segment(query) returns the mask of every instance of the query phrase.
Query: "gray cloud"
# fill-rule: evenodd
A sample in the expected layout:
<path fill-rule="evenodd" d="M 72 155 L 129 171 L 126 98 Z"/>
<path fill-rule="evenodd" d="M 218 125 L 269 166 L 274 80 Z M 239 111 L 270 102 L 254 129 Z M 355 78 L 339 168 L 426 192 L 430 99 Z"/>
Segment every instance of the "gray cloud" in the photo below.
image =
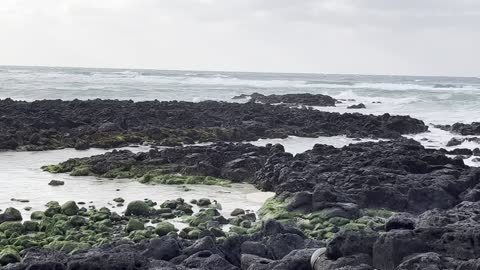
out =
<path fill-rule="evenodd" d="M 138 67 L 173 69 L 211 69 L 306 72 L 411 74 L 480 75 L 480 56 L 475 52 L 480 44 L 480 35 L 477 30 L 480 20 L 480 1 L 476 0 L 301 0 L 89 0 L 2 0 L 0 7 L 0 35 L 7 37 L 0 45 L 0 64 Z"/>

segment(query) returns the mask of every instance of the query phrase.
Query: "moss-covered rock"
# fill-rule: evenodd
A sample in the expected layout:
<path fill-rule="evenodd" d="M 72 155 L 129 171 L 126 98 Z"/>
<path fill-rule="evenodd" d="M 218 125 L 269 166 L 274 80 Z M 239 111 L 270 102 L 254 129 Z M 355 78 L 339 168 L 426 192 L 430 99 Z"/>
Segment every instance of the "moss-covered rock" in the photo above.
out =
<path fill-rule="evenodd" d="M 23 225 L 26 232 L 37 232 L 39 229 L 39 223 L 34 221 L 24 221 Z"/>
<path fill-rule="evenodd" d="M 191 239 L 195 239 L 193 240 L 199 239 L 201 234 L 201 230 L 197 229 L 192 229 L 194 230 L 189 231 L 186 237 L 186 238 Z"/>
<path fill-rule="evenodd" d="M 1 215 L 0 213 L 0 223 L 8 221 L 22 221 L 22 217 L 20 211 L 15 208 L 11 207 L 10 207 L 6 209 L 5 210 Z"/>
<path fill-rule="evenodd" d="M 237 208 L 233 210 L 230 215 L 233 216 L 237 216 L 245 214 L 245 211 L 244 210 L 240 208 Z"/>
<path fill-rule="evenodd" d="M 66 215 L 69 216 L 73 216 L 77 214 L 79 210 L 79 208 L 75 202 L 73 201 L 66 201 L 61 207 L 61 212 Z"/>
<path fill-rule="evenodd" d="M 45 218 L 45 213 L 42 211 L 35 211 L 33 212 L 32 212 L 30 216 L 31 220 L 41 220 L 44 216 Z"/>
<path fill-rule="evenodd" d="M 201 211 L 190 217 L 187 217 L 186 220 L 189 224 L 189 225 L 194 227 L 198 226 L 202 223 L 207 223 L 205 222 L 213 221 L 216 217 L 220 217 L 221 216 L 217 209 L 211 208 L 207 209 L 203 210 L 205 211 Z"/>
<path fill-rule="evenodd" d="M 72 176 L 87 176 L 91 174 L 91 166 L 86 165 L 82 165 L 74 168 L 73 169 L 70 174 Z"/>
<path fill-rule="evenodd" d="M 6 248 L 0 249 L 0 265 L 4 266 L 8 264 L 13 263 L 20 262 L 21 259 L 19 254 L 15 249 L 8 247 Z"/>
<path fill-rule="evenodd" d="M 61 207 L 59 203 L 55 201 L 50 201 L 52 202 L 48 202 L 46 206 L 49 207 L 44 211 L 45 216 L 50 217 L 52 217 L 57 214 L 60 214 L 62 211 Z"/>
<path fill-rule="evenodd" d="M 24 226 L 21 222 L 9 221 L 0 224 L 0 232 L 5 232 L 9 231 L 11 233 L 15 232 L 16 233 L 20 234 L 24 232 L 25 230 Z"/>
<path fill-rule="evenodd" d="M 151 213 L 151 207 L 149 207 L 147 203 L 143 201 L 137 200 L 138 201 L 133 201 L 128 204 L 127 207 L 125 214 L 127 216 L 149 216 Z"/>
<path fill-rule="evenodd" d="M 145 227 L 143 222 L 137 219 L 133 218 L 131 218 L 128 222 L 128 223 L 125 228 L 126 232 L 130 232 L 140 230 L 144 230 Z"/>
<path fill-rule="evenodd" d="M 174 225 L 169 222 L 163 221 L 165 222 L 161 222 L 156 225 L 155 232 L 156 233 L 160 236 L 162 236 L 166 235 L 171 232 L 176 232 L 177 230 Z"/>
<path fill-rule="evenodd" d="M 79 251 L 90 248 L 91 246 L 90 244 L 81 242 L 71 241 L 54 241 L 45 246 L 47 248 L 53 249 L 69 254 L 73 254 Z"/>
<path fill-rule="evenodd" d="M 78 216 L 72 216 L 71 218 L 70 216 L 69 223 L 74 227 L 79 227 L 87 225 L 88 222 L 87 221 L 84 217 Z"/>

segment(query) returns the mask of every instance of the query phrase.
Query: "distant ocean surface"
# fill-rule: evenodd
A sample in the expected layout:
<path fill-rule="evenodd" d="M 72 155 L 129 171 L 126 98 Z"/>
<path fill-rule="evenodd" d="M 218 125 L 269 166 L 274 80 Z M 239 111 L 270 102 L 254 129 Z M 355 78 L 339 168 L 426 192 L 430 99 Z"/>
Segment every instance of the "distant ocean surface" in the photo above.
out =
<path fill-rule="evenodd" d="M 18 100 L 61 99 L 67 100 L 78 99 L 131 99 L 136 101 L 149 100 L 173 100 L 198 101 L 207 100 L 232 101 L 233 96 L 255 92 L 266 94 L 307 93 L 326 94 L 338 99 L 351 100 L 339 105 L 335 108 L 318 108 L 323 110 L 347 112 L 346 106 L 363 102 L 368 108 L 357 112 L 378 114 L 386 113 L 410 115 L 423 120 L 427 123 L 451 124 L 455 122 L 468 122 L 477 121 L 480 114 L 480 78 L 436 77 L 346 75 L 321 74 L 305 74 L 226 72 L 182 71 L 77 68 L 0 66 L 0 98 L 10 98 Z"/>

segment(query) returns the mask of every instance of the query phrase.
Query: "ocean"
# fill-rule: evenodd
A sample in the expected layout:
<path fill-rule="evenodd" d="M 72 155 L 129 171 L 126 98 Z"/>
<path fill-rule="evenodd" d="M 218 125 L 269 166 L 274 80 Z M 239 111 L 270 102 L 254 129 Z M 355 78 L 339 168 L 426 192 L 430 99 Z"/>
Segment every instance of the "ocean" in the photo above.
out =
<path fill-rule="evenodd" d="M 147 100 L 180 100 L 191 101 L 216 100 L 233 102 L 232 97 L 241 94 L 256 92 L 267 94 L 305 93 L 303 92 L 326 94 L 338 99 L 352 100 L 333 108 L 319 108 L 334 111 L 346 112 L 346 106 L 362 102 L 367 106 L 367 110 L 361 110 L 362 113 L 380 114 L 386 112 L 394 114 L 406 114 L 423 120 L 427 123 L 446 124 L 457 122 L 471 122 L 477 120 L 480 110 L 480 78 L 435 77 L 364 75 L 306 74 L 287 74 L 273 73 L 181 71 L 82 68 L 0 66 L 0 98 L 10 98 L 18 100 L 59 99 L 69 100 L 74 99 L 131 99 L 136 101 Z"/>

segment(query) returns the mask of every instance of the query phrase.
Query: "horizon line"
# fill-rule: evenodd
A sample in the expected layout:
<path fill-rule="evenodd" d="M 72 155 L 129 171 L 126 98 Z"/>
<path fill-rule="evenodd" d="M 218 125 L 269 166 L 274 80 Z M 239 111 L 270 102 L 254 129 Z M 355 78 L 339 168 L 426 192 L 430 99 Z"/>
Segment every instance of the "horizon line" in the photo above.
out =
<path fill-rule="evenodd" d="M 419 75 L 397 74 L 385 74 L 351 73 L 308 72 L 281 72 L 259 71 L 230 70 L 206 70 L 184 69 L 173 69 L 151 68 L 137 68 L 115 67 L 97 67 L 75 66 L 67 66 L 45 65 L 8 65 L 0 64 L 0 67 L 14 67 L 37 68 L 60 68 L 75 69 L 73 68 L 82 69 L 92 69 L 115 70 L 138 70 L 161 71 L 175 71 L 186 72 L 190 71 L 203 72 L 208 72 L 241 73 L 273 74 L 287 74 L 310 75 L 338 75 L 361 76 L 380 76 L 403 77 L 429 77 L 464 78 L 471 78 L 480 79 L 480 75 L 478 76 L 464 76 L 442 75 Z"/>

